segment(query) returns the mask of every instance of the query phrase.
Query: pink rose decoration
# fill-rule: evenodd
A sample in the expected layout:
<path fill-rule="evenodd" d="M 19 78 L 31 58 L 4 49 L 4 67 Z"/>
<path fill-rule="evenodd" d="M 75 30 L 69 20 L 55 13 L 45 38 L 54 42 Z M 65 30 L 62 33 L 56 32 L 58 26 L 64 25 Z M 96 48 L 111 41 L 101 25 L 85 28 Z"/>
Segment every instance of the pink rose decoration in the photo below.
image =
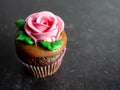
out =
<path fill-rule="evenodd" d="M 43 11 L 41 12 L 40 12 L 32 14 L 26 18 L 25 31 L 35 42 L 36 43 L 39 41 L 43 40 L 46 41 L 52 42 L 58 40 L 61 32 L 62 32 L 64 28 L 64 24 L 63 20 L 59 17 L 48 11 Z"/>

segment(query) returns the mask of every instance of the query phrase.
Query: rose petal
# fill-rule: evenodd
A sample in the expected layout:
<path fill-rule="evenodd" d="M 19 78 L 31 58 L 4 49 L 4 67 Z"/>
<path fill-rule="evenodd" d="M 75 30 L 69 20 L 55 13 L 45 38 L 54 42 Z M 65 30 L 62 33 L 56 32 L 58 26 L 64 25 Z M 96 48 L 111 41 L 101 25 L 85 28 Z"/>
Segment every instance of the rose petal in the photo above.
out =
<path fill-rule="evenodd" d="M 41 33 L 43 33 L 33 25 L 32 18 L 29 18 L 27 22 L 28 26 L 36 32 Z"/>
<path fill-rule="evenodd" d="M 33 24 L 36 28 L 42 32 L 44 32 L 48 30 L 50 26 L 45 25 L 36 23 L 33 23 Z"/>
<path fill-rule="evenodd" d="M 58 32 L 56 36 L 56 38 L 59 38 L 61 32 L 63 31 L 64 27 L 64 23 L 62 19 L 58 16 L 56 16 L 58 21 L 57 25 L 58 27 Z"/>

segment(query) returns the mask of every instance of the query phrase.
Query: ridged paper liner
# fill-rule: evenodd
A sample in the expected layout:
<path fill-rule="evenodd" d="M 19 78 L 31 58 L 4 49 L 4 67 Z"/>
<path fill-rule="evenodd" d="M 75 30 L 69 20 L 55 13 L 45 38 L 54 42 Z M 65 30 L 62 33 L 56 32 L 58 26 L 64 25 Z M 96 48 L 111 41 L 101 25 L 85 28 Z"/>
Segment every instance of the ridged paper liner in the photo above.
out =
<path fill-rule="evenodd" d="M 59 59 L 52 63 L 48 65 L 44 66 L 36 66 L 30 65 L 25 63 L 20 60 L 19 61 L 23 64 L 32 72 L 35 77 L 40 78 L 41 78 L 52 75 L 53 74 L 58 70 L 61 64 L 62 60 L 63 57 L 66 50 L 66 48 L 63 53 Z"/>

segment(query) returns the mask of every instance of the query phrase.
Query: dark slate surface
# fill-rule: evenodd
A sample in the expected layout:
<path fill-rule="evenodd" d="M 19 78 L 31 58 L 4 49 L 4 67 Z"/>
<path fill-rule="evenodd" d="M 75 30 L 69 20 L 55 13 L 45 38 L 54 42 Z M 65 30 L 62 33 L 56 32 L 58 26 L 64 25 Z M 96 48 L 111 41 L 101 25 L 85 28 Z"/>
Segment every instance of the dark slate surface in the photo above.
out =
<path fill-rule="evenodd" d="M 120 90 L 120 0 L 0 0 L 0 58 L 1 56 L 0 65 L 0 90 Z M 62 65 L 56 74 L 50 77 L 42 79 L 37 79 L 31 76 L 26 70 L 22 64 L 17 61 L 15 51 L 14 42 L 13 37 L 14 39 L 14 33 L 17 29 L 14 23 L 16 19 L 22 18 L 26 18 L 30 14 L 34 12 L 42 11 L 43 10 L 48 10 L 62 17 L 66 24 L 65 29 L 68 36 L 68 40 L 67 51 L 63 61 Z"/>

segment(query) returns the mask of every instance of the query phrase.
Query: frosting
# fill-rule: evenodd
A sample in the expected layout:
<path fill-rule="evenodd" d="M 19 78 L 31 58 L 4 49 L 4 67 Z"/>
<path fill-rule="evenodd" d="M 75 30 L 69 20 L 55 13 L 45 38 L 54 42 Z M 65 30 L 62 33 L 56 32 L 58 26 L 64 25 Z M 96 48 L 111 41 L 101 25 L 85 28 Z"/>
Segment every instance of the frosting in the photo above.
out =
<path fill-rule="evenodd" d="M 18 33 L 18 37 L 15 39 L 26 42 L 28 44 L 32 44 L 30 45 L 34 44 L 34 42 L 29 36 L 25 35 L 25 32 L 23 31 L 19 31 Z"/>
<path fill-rule="evenodd" d="M 16 27 L 19 27 L 20 30 L 24 30 L 24 26 L 26 22 L 24 21 L 26 20 L 20 19 L 18 20 L 14 23 L 18 26 Z"/>
<path fill-rule="evenodd" d="M 34 13 L 30 15 L 24 20 L 25 19 L 20 19 L 15 22 L 15 23 L 19 29 L 18 36 L 16 39 L 24 42 L 31 45 L 36 44 L 36 46 L 39 41 L 39 45 L 44 48 L 49 50 L 52 51 L 56 50 L 62 46 L 62 44 L 61 40 L 59 40 L 60 33 L 63 31 L 64 27 L 64 23 L 62 19 L 58 16 L 57 16 L 52 13 L 48 11 L 44 11 L 40 12 Z"/>
<path fill-rule="evenodd" d="M 50 42 L 45 41 L 41 41 L 40 44 L 43 48 L 46 48 L 52 51 L 56 50 L 61 47 L 62 43 L 59 39 L 58 41 Z"/>
<path fill-rule="evenodd" d="M 44 11 L 40 12 L 34 13 L 27 17 L 25 21 L 26 21 L 25 28 L 24 26 L 25 30 L 25 31 L 35 42 L 36 43 L 42 40 L 51 42 L 55 41 L 59 39 L 60 34 L 64 28 L 64 24 L 63 20 L 59 17 L 48 11 Z"/>

